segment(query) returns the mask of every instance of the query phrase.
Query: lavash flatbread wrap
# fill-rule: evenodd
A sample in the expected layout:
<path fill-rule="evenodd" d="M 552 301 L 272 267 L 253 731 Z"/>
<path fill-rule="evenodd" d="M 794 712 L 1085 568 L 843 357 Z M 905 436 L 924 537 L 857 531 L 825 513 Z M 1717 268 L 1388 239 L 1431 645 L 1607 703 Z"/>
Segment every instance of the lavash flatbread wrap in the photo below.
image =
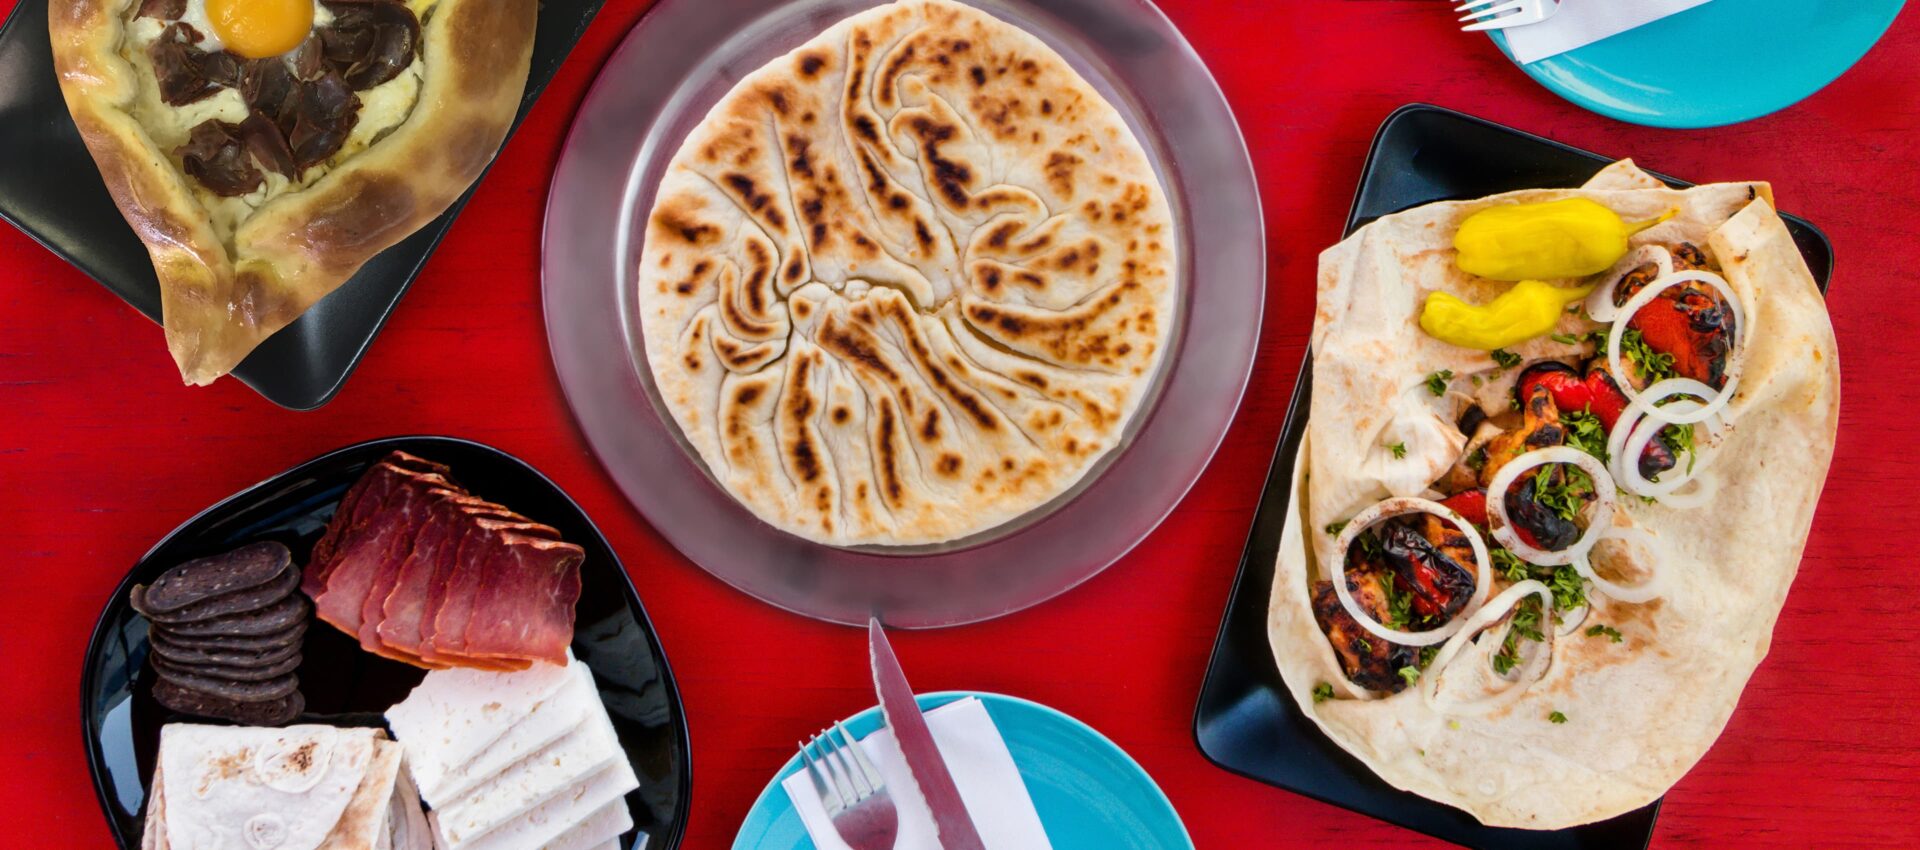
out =
<path fill-rule="evenodd" d="M 1147 155 L 1117 110 L 1046 44 L 1015 26 L 948 0 L 899 0 L 850 17 L 742 79 L 688 136 L 663 176 L 647 225 L 638 280 L 638 303 L 650 368 L 665 405 L 715 480 L 768 524 L 830 545 L 907 545 L 951 541 L 1011 521 L 1069 489 L 1115 446 L 1144 398 L 1174 322 L 1177 252 L 1171 208 Z"/>
<path fill-rule="evenodd" d="M 1653 802 L 1683 776 L 1717 738 L 1762 656 L 1796 570 L 1835 443 L 1840 386 L 1835 342 L 1822 297 L 1762 183 L 1670 188 L 1623 161 L 1578 190 L 1538 190 L 1425 206 L 1377 220 L 1321 255 L 1313 337 L 1311 416 L 1295 470 L 1270 607 L 1271 647 L 1292 697 L 1325 733 L 1392 785 L 1461 809 L 1488 825 L 1549 830 L 1606 819 Z M 1616 267 L 1586 279 L 1552 281 L 1568 294 L 1595 288 L 1560 315 L 1552 332 L 1491 353 L 1443 342 L 1422 329 L 1423 305 L 1438 292 L 1481 306 L 1515 285 L 1462 272 L 1453 241 L 1465 220 L 1484 209 L 1584 198 L 1643 225 Z M 1655 398 L 1656 380 L 1676 380 L 1693 391 Z M 1695 321 L 1656 329 L 1662 309 Z M 1534 464 L 1502 478 L 1502 465 Z M 1382 640 L 1375 627 L 1414 641 Z M 1626 353 L 1608 357 L 1615 336 Z M 1671 339 L 1695 348 L 1661 349 Z"/>

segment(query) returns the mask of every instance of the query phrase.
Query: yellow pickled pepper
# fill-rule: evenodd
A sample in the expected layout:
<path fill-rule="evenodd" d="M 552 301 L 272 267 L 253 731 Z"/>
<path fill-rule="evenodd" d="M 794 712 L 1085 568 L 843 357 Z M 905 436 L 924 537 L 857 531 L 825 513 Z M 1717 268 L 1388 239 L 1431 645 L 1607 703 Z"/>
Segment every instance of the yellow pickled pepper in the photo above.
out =
<path fill-rule="evenodd" d="M 1427 298 L 1419 319 L 1421 329 L 1435 338 L 1461 347 L 1489 351 L 1506 347 L 1552 332 L 1569 303 L 1587 297 L 1594 284 L 1581 287 L 1561 288 L 1536 280 L 1522 280 L 1484 305 L 1474 305 L 1446 292 L 1435 292 Z"/>
<path fill-rule="evenodd" d="M 1673 216 L 1673 212 L 1641 222 L 1629 223 L 1607 207 L 1589 199 L 1576 197 L 1547 202 L 1503 205 L 1487 208 L 1468 217 L 1455 233 L 1456 265 L 1465 272 L 1493 280 L 1512 281 L 1583 277 L 1605 271 L 1627 253 L 1629 236 Z"/>

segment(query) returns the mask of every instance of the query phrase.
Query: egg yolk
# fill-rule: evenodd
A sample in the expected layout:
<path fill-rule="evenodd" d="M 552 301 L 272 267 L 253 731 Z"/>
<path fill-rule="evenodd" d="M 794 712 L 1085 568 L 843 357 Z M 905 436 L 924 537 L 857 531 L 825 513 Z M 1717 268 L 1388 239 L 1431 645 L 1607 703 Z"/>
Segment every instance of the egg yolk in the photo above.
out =
<path fill-rule="evenodd" d="M 313 26 L 315 0 L 207 0 L 206 11 L 215 34 L 228 50 L 243 57 L 255 59 L 277 56 L 296 49 L 308 36 Z"/>

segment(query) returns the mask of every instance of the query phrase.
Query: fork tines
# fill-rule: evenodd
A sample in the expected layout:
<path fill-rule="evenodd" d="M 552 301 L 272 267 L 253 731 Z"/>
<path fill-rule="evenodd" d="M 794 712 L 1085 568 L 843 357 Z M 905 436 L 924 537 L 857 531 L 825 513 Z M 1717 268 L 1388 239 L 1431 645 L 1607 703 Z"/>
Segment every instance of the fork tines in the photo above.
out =
<path fill-rule="evenodd" d="M 1507 27 L 1540 22 L 1548 15 L 1546 0 L 1469 0 L 1454 8 L 1455 13 L 1463 13 L 1458 22 L 1469 25 L 1462 28 L 1466 31 L 1474 31 Z"/>
<path fill-rule="evenodd" d="M 833 726 L 800 745 L 800 753 L 803 763 L 829 815 L 854 805 L 882 791 L 886 785 L 880 774 L 841 723 Z"/>

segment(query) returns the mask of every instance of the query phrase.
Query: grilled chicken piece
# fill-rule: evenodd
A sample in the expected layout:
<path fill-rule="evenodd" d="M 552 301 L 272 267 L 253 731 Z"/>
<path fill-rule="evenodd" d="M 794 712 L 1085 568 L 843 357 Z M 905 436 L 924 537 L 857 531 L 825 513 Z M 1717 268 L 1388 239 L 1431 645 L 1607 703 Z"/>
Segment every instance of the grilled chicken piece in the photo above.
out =
<path fill-rule="evenodd" d="M 1586 411 L 1592 413 L 1606 432 L 1610 434 L 1629 403 L 1601 356 L 1588 361 L 1584 376 L 1572 367 L 1556 361 L 1541 361 L 1528 366 L 1520 375 L 1517 392 L 1528 393 L 1536 383 L 1547 387 L 1559 411 Z M 1654 441 L 1649 443 L 1639 460 L 1640 473 L 1653 481 L 1663 471 L 1673 468 L 1676 463 L 1673 453 L 1662 443 Z"/>
<path fill-rule="evenodd" d="M 1328 638 L 1348 679 L 1363 688 L 1376 691 L 1398 692 L 1408 684 L 1398 673 L 1401 668 L 1415 664 L 1415 655 L 1412 648 L 1386 641 L 1364 630 L 1347 612 L 1340 602 L 1331 581 L 1320 581 L 1315 584 L 1312 605 L 1316 619 Z M 1348 587 L 1358 606 L 1381 622 L 1386 621 L 1388 609 L 1383 583 L 1388 575 L 1376 566 L 1369 568 L 1350 564 L 1346 577 Z"/>
<path fill-rule="evenodd" d="M 1564 444 L 1564 431 L 1559 422 L 1559 414 L 1548 388 L 1541 384 L 1533 384 L 1522 399 L 1522 421 L 1519 427 L 1490 439 L 1486 444 L 1486 459 L 1479 472 L 1479 480 L 1482 486 L 1489 485 L 1501 466 L 1528 451 Z"/>
<path fill-rule="evenodd" d="M 1475 590 L 1475 561 L 1468 538 L 1452 525 L 1430 514 L 1422 514 L 1418 528 L 1392 521 L 1377 527 L 1383 556 L 1395 577 L 1397 590 L 1411 595 L 1410 612 L 1433 624 L 1446 622 L 1459 613 Z"/>
<path fill-rule="evenodd" d="M 1433 485 L 1442 494 L 1453 494 L 1481 487 L 1479 466 L 1484 464 L 1485 456 L 1482 451 L 1490 440 L 1503 432 L 1483 415 L 1479 419 L 1475 430 L 1469 433 L 1469 439 L 1460 456 L 1444 476 Z M 1479 411 L 1477 407 L 1469 409 Z"/>

